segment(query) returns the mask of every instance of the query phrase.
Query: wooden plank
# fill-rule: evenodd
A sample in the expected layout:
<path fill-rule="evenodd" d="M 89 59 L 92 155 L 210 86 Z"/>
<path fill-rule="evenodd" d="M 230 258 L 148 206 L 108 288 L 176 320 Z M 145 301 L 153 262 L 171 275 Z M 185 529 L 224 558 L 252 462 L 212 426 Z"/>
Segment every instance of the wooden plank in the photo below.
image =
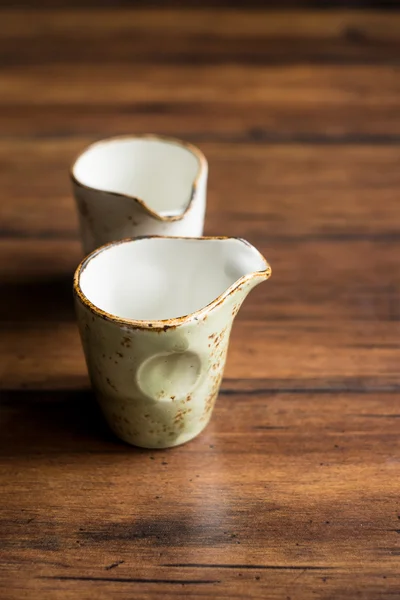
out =
<path fill-rule="evenodd" d="M 255 321 L 262 320 L 270 327 L 277 321 L 283 321 L 290 333 L 293 321 L 300 320 L 305 322 L 304 327 L 321 328 L 326 320 L 351 320 L 356 323 L 365 321 L 376 324 L 381 321 L 390 322 L 395 331 L 400 320 L 399 300 L 400 270 L 398 262 L 398 244 L 357 241 L 335 242 L 306 241 L 302 242 L 272 242 L 250 237 L 270 261 L 273 271 L 273 279 L 255 290 L 242 308 L 242 318 Z M 10 241 L 0 242 L 2 256 L 0 267 L 0 323 L 41 320 L 49 323 L 70 321 L 73 317 L 71 291 L 73 273 L 82 256 L 79 242 L 59 241 Z"/>
<path fill-rule="evenodd" d="M 338 140 L 379 140 L 385 137 L 398 143 L 400 132 L 400 121 L 398 113 L 399 67 L 394 65 L 331 65 L 259 66 L 234 64 L 192 65 L 155 65 L 151 66 L 132 60 L 130 64 L 110 63 L 89 66 L 76 63 L 7 68 L 1 70 L 0 124 L 3 135 L 50 135 L 93 134 L 99 136 L 112 133 L 143 132 L 153 131 L 176 135 L 185 135 L 207 140 L 243 141 Z"/>
<path fill-rule="evenodd" d="M 187 446 L 168 451 L 149 452 L 130 449 L 106 435 L 87 398 L 77 394 L 12 392 L 6 395 L 1 414 L 7 429 L 1 442 L 3 489 L 6 506 L 2 522 L 2 546 L 7 552 L 3 585 L 9 583 L 10 598 L 29 590 L 44 597 L 84 597 L 96 596 L 175 597 L 179 593 L 186 597 L 280 597 L 289 590 L 308 600 L 317 591 L 330 597 L 351 598 L 359 591 L 372 597 L 392 598 L 398 589 L 398 487 L 396 481 L 399 442 L 398 395 L 332 396 L 331 402 L 319 402 L 314 395 L 290 395 L 253 397 L 250 405 L 247 395 L 219 399 L 213 420 L 204 434 Z M 184 502 L 176 503 L 176 490 L 184 490 Z M 17 575 L 22 564 L 25 577 Z"/>
<path fill-rule="evenodd" d="M 32 12 L 29 19 L 21 19 L 19 11 L 2 11 L 1 16 L 4 32 L 0 45 L 1 64 L 5 66 L 61 63 L 75 61 L 81 64 L 128 63 L 134 61 L 157 63 L 210 63 L 227 62 L 254 63 L 348 62 L 363 63 L 390 62 L 398 53 L 400 45 L 400 15 L 379 11 L 289 11 L 196 10 L 184 11 L 178 9 L 150 10 L 103 10 L 94 11 L 50 10 Z M 40 35 L 40 44 L 34 43 Z M 16 41 L 19 48 L 15 52 Z"/>
<path fill-rule="evenodd" d="M 398 146 L 328 145 L 295 144 L 279 145 L 236 144 L 200 142 L 199 145 L 209 160 L 210 170 L 206 232 L 212 235 L 220 235 L 222 218 L 226 235 L 250 237 L 254 242 L 266 244 L 269 239 L 272 245 L 288 238 L 301 242 L 309 237 L 309 242 L 368 241 L 376 240 L 384 243 L 399 240 L 398 211 L 398 189 L 400 182 L 398 167 L 400 152 Z M 76 238 L 77 234 L 77 221 L 69 182 L 68 169 L 77 153 L 96 138 L 33 140 L 26 139 L 0 140 L 0 172 L 5 200 L 0 207 L 0 228 L 3 236 L 54 237 Z"/>
<path fill-rule="evenodd" d="M 360 388 L 384 389 L 399 385 L 398 355 L 400 330 L 398 322 L 394 323 L 381 321 L 369 322 L 332 319 L 322 326 L 320 321 L 267 321 L 261 323 L 245 313 L 243 318 L 239 317 L 233 328 L 231 343 L 225 374 L 226 378 L 260 379 L 262 387 L 277 389 L 281 387 L 297 388 L 301 385 L 306 389 L 350 389 L 354 386 Z M 32 318 L 37 317 L 37 321 L 33 322 L 22 318 L 19 324 L 12 320 L 8 327 L 2 324 L 2 334 L 0 342 L 1 369 L 0 374 L 2 388 L 80 389 L 89 385 L 77 328 L 73 321 L 56 321 L 57 307 L 52 305 L 53 313 L 41 316 L 37 307 L 32 312 Z M 254 297 L 248 306 L 254 308 L 256 301 Z"/>
<path fill-rule="evenodd" d="M 294 9 L 323 11 L 341 8 L 347 9 L 365 10 L 374 9 L 395 12 L 398 8 L 398 0 L 247 0 L 245 4 L 242 0 L 147 0 L 146 7 L 155 9 L 178 8 L 182 11 L 191 10 L 200 8 L 210 10 L 217 8 L 236 8 L 244 12 L 251 11 L 255 9 L 263 9 L 268 11 L 272 9 Z M 25 0 L 21 2 L 13 0 L 3 0 L 2 7 L 13 9 L 35 10 L 39 11 L 45 9 L 79 9 L 88 8 L 96 10 L 103 8 L 110 8 L 117 9 L 130 8 L 143 9 L 143 2 L 139 0 L 86 0 Z"/>
<path fill-rule="evenodd" d="M 191 66 L 155 65 L 151 70 L 141 63 L 134 65 L 93 65 L 90 70 L 90 81 L 84 65 L 33 66 L 22 73 L 16 68 L 3 69 L 2 76 L 4 87 L 1 99 L 1 105 L 13 104 L 25 106 L 28 98 L 23 89 L 30 90 L 29 103 L 35 105 L 78 106 L 82 103 L 99 108 L 114 103 L 121 108 L 135 102 L 191 102 L 221 104 L 229 97 L 231 106 L 239 106 L 251 102 L 256 109 L 261 104 L 266 110 L 269 103 L 279 102 L 288 105 L 307 102 L 314 107 L 323 102 L 330 102 L 339 110 L 345 106 L 366 108 L 378 105 L 380 109 L 393 107 L 400 85 L 396 76 L 400 69 L 396 66 L 301 66 L 276 68 L 270 67 L 231 65 L 197 66 L 195 70 Z M 57 85 L 48 85 L 51 81 L 57 81 Z M 136 85 L 131 85 L 134 76 Z"/>
<path fill-rule="evenodd" d="M 47 9 L 29 12 L 30 19 L 22 19 L 20 10 L 0 9 L 2 21 L 5 27 L 2 41 L 17 39 L 21 42 L 41 36 L 41 43 L 46 43 L 46 36 L 55 35 L 70 39 L 90 40 L 123 33 L 131 33 L 139 34 L 143 31 L 159 35 L 167 34 L 172 36 L 189 34 L 193 36 L 202 36 L 206 34 L 211 37 L 231 39 L 249 35 L 254 36 L 261 35 L 266 39 L 284 38 L 289 37 L 320 40 L 324 38 L 339 37 L 349 27 L 359 27 L 375 41 L 392 40 L 399 40 L 400 32 L 400 14 L 377 10 L 332 10 L 328 11 L 312 10 L 244 10 L 239 8 L 229 9 L 192 9 L 185 11 L 169 8 L 166 2 L 165 7 L 159 10 L 143 8 L 114 10 L 105 8 L 76 10 L 72 9 L 55 10 Z M 85 22 L 85 29 L 80 28 Z M 48 61 L 54 60 L 49 56 Z"/>

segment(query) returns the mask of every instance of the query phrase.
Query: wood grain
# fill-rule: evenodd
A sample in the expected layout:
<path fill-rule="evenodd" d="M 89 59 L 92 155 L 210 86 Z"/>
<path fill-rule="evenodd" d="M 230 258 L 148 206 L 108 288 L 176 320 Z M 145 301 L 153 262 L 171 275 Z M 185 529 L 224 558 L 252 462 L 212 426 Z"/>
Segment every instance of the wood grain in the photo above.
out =
<path fill-rule="evenodd" d="M 184 65 L 146 65 L 133 63 L 116 66 L 112 64 L 97 65 L 73 64 L 32 66 L 22 71 L 20 66 L 1 69 L 2 90 L 0 101 L 2 131 L 8 135 L 45 135 L 68 136 L 85 132 L 100 133 L 144 132 L 150 129 L 200 140 L 238 142 L 281 141 L 354 141 L 399 140 L 400 126 L 397 105 L 399 89 L 399 67 L 395 65 L 319 65 L 259 66 L 234 64 L 188 66 Z M 90 77 L 90 86 L 85 85 Z"/>
<path fill-rule="evenodd" d="M 192 135 L 187 138 L 198 143 L 210 162 L 207 233 L 221 235 L 221 215 L 225 216 L 222 224 L 227 235 L 246 235 L 258 240 L 278 239 L 334 241 L 341 237 L 344 241 L 393 240 L 400 235 L 398 219 L 398 188 L 400 184 L 400 174 L 396 168 L 400 159 L 400 151 L 398 145 L 376 144 L 294 144 L 199 142 Z M 5 195 L 14 198 L 14 202 L 3 203 L 0 208 L 2 234 L 9 237 L 77 238 L 77 223 L 68 174 L 68 170 L 76 155 L 97 138 L 91 137 L 64 139 L 14 139 L 0 140 L 0 171 Z M 311 193 L 315 201 L 309 202 Z"/>
<path fill-rule="evenodd" d="M 400 18 L 394 2 L 201 2 L 135 3 L 84 0 L 41 2 L 3 3 L 0 12 L 0 181 L 3 198 L 0 204 L 0 598 L 82 599 L 226 598 L 288 600 L 392 600 L 400 596 L 400 470 L 400 345 L 399 78 Z M 128 447 L 111 436 L 94 404 L 73 313 L 71 277 L 82 255 L 67 170 L 75 155 L 94 139 L 121 133 L 150 131 L 173 135 L 200 145 L 210 164 L 206 233 L 243 236 L 256 245 L 272 262 L 272 280 L 252 292 L 235 321 L 223 384 L 212 421 L 200 438 L 171 451 L 146 451 Z"/>
<path fill-rule="evenodd" d="M 339 11 L 322 14 L 316 11 L 274 11 L 256 10 L 245 12 L 240 10 L 222 11 L 217 9 L 184 11 L 177 9 L 158 11 L 151 10 L 119 11 L 100 9 L 95 12 L 66 10 L 34 12 L 29 19 L 21 19 L 19 11 L 4 12 L 2 21 L 4 28 L 0 57 L 4 65 L 70 63 L 79 60 L 79 64 L 113 63 L 128 64 L 139 56 L 141 64 L 174 63 L 192 64 L 194 57 L 197 64 L 233 63 L 269 63 L 336 62 L 344 60 L 348 63 L 391 63 L 399 50 L 398 32 L 400 16 L 380 11 Z M 19 53 L 11 52 L 10 39 L 19 43 Z M 40 44 L 33 43 L 40 34 Z M 105 44 L 105 37 L 111 43 Z"/>

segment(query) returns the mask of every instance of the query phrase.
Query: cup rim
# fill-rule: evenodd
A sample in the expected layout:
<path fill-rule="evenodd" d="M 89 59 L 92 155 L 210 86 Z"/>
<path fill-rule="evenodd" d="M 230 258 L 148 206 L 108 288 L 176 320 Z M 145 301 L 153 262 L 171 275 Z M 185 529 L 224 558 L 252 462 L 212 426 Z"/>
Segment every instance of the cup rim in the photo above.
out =
<path fill-rule="evenodd" d="M 132 329 L 139 329 L 157 331 L 165 331 L 193 321 L 199 321 L 204 318 L 216 307 L 243 285 L 255 277 L 266 280 L 270 277 L 272 272 L 271 267 L 263 255 L 248 242 L 242 238 L 233 236 L 205 236 L 199 237 L 150 235 L 126 238 L 106 243 L 93 251 L 82 260 L 75 271 L 73 281 L 73 290 L 75 298 L 81 302 L 91 313 L 109 322 Z M 81 275 L 91 260 L 104 251 L 112 247 L 125 243 L 129 243 L 149 239 L 165 239 L 195 241 L 230 240 L 236 240 L 250 246 L 256 250 L 265 264 L 266 269 L 244 275 L 238 279 L 218 296 L 205 306 L 189 314 L 168 319 L 154 320 L 139 320 L 120 317 L 101 309 L 89 300 L 82 290 L 80 283 Z"/>
<path fill-rule="evenodd" d="M 191 208 L 197 191 L 200 178 L 204 172 L 207 172 L 208 164 L 206 157 L 198 147 L 188 142 L 173 137 L 148 133 L 142 134 L 128 134 L 113 136 L 95 141 L 90 144 L 77 154 L 70 167 L 69 174 L 72 183 L 82 189 L 119 198 L 128 198 L 142 206 L 152 217 L 160 221 L 166 222 L 170 222 L 182 220 Z M 96 146 L 116 141 L 129 139 L 134 140 L 150 140 L 178 146 L 187 150 L 195 157 L 198 163 L 198 169 L 192 184 L 189 201 L 183 212 L 176 215 L 162 215 L 155 211 L 142 199 L 136 196 L 100 189 L 84 184 L 75 176 L 74 171 L 76 165 L 80 158 L 89 150 Z"/>

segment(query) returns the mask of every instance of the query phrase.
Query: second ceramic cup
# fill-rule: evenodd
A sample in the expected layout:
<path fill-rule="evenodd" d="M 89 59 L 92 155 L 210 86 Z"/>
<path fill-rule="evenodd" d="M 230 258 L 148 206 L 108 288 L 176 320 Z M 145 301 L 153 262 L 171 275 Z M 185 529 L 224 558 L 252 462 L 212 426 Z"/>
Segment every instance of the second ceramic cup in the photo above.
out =
<path fill-rule="evenodd" d="M 208 167 L 206 159 L 202 152 L 194 146 L 174 139 L 150 135 L 114 137 L 94 143 L 84 150 L 73 163 L 71 170 L 72 185 L 78 211 L 83 249 L 86 254 L 106 243 L 134 236 L 157 235 L 198 237 L 202 235 L 206 205 L 206 194 Z"/>

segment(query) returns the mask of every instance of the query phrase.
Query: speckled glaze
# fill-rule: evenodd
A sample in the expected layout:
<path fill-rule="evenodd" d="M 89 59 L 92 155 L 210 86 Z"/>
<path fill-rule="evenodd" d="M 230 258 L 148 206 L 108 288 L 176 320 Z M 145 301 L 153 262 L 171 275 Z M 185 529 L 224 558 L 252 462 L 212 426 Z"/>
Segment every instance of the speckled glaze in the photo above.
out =
<path fill-rule="evenodd" d="M 77 158 L 71 167 L 70 174 L 79 220 L 83 250 L 86 254 L 109 242 L 135 236 L 155 235 L 172 236 L 202 236 L 205 212 L 208 169 L 207 161 L 201 151 L 193 145 L 175 139 L 151 135 L 134 136 L 120 136 L 99 141 L 87 147 Z"/>
<path fill-rule="evenodd" d="M 78 322 L 90 377 L 102 410 L 112 430 L 124 441 L 144 448 L 166 448 L 183 444 L 198 435 L 209 422 L 222 379 L 232 323 L 245 297 L 253 287 L 270 276 L 270 267 L 264 258 L 247 241 L 231 238 L 203 238 L 193 239 L 152 237 L 119 242 L 107 245 L 88 256 L 77 269 L 74 280 L 74 292 Z M 176 293 L 159 306 L 173 307 L 186 290 L 195 288 L 195 284 L 186 285 L 198 277 L 203 293 L 210 267 L 205 250 L 213 242 L 211 257 L 216 254 L 213 277 L 221 270 L 221 281 L 228 287 L 208 303 L 189 314 L 166 319 L 136 320 L 108 312 L 97 305 L 85 294 L 92 289 L 100 298 L 103 293 L 98 282 L 103 275 L 105 283 L 111 275 L 94 263 L 93 273 L 84 274 L 100 254 L 109 252 L 122 244 L 143 244 L 143 256 L 150 255 L 166 262 L 160 267 L 165 271 L 169 253 L 179 257 L 183 267 L 192 268 L 192 273 L 182 272 L 181 285 L 178 280 L 172 282 Z M 145 286 L 143 276 L 136 286 L 137 295 Z M 218 282 L 213 281 L 209 291 L 218 290 Z M 124 270 L 129 277 L 129 261 L 125 260 Z M 191 298 L 192 306 L 196 306 L 197 298 Z M 154 311 L 157 312 L 157 297 L 154 301 Z M 108 265 L 108 269 L 116 270 L 114 265 Z M 241 255 L 236 262 L 235 252 Z M 135 294 L 135 283 L 130 292 Z"/>

